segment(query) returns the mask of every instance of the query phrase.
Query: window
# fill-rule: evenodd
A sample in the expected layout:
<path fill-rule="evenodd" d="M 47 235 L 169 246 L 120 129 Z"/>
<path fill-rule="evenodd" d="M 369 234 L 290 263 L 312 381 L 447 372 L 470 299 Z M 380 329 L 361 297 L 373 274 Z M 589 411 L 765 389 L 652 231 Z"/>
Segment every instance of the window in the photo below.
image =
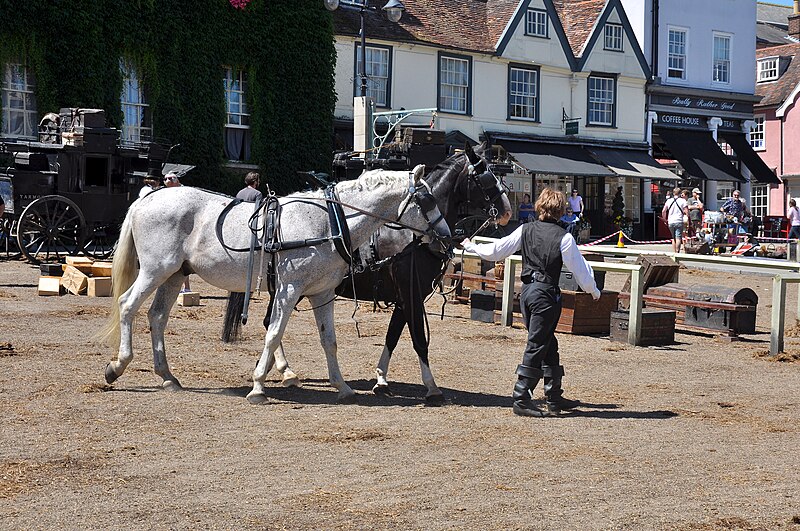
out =
<path fill-rule="evenodd" d="M 439 59 L 439 91 L 438 98 L 440 111 L 464 114 L 471 114 L 471 89 L 470 85 L 471 75 L 471 59 L 466 57 L 440 54 Z"/>
<path fill-rule="evenodd" d="M 509 67 L 508 103 L 509 107 L 508 114 L 510 119 L 523 119 L 527 120 L 538 121 L 538 69 L 519 67 Z"/>
<path fill-rule="evenodd" d="M 722 203 L 729 198 L 732 197 L 733 190 L 736 189 L 734 183 L 722 181 L 717 181 L 717 200 L 720 206 L 722 206 Z"/>
<path fill-rule="evenodd" d="M 618 24 L 607 23 L 605 26 L 605 32 L 604 47 L 606 50 L 619 51 L 623 51 L 623 27 Z"/>
<path fill-rule="evenodd" d="M 31 72 L 21 64 L 12 63 L 5 65 L 2 74 L 2 82 L 0 86 L 0 91 L 2 98 L 2 136 L 36 138 L 38 131 L 38 123 L 35 97 L 34 92 L 35 84 Z"/>
<path fill-rule="evenodd" d="M 227 116 L 225 128 L 225 153 L 228 160 L 241 161 L 247 161 L 250 157 L 250 134 L 249 115 L 245 97 L 247 86 L 247 81 L 245 72 L 241 70 L 225 67 L 224 90 L 226 102 Z"/>
<path fill-rule="evenodd" d="M 545 11 L 533 9 L 529 9 L 526 14 L 525 34 L 529 36 L 548 38 L 548 21 L 547 12 Z"/>
<path fill-rule="evenodd" d="M 367 95 L 372 98 L 378 107 L 391 107 L 390 98 L 391 56 L 391 47 L 366 45 L 366 57 Z M 355 86 L 355 94 L 360 96 L 361 76 L 360 77 L 361 54 L 361 49 L 359 44 L 356 45 Z"/>
<path fill-rule="evenodd" d="M 758 66 L 758 76 L 757 78 L 758 82 L 777 80 L 778 78 L 778 57 L 772 57 L 759 60 L 757 64 Z"/>
<path fill-rule="evenodd" d="M 684 30 L 670 28 L 668 40 L 668 70 L 667 74 L 668 78 L 677 79 L 686 79 L 686 60 L 687 32 Z"/>
<path fill-rule="evenodd" d="M 152 130 L 149 104 L 147 104 L 142 84 L 133 65 L 126 61 L 121 61 L 120 66 L 123 79 L 123 88 L 121 96 L 121 105 L 123 113 L 122 140 L 130 142 L 140 142 L 152 139 Z"/>
<path fill-rule="evenodd" d="M 612 77 L 589 76 L 588 81 L 588 125 L 615 126 L 615 89 L 616 79 Z"/>
<path fill-rule="evenodd" d="M 750 145 L 756 150 L 766 150 L 765 139 L 765 117 L 763 116 L 755 116 L 754 121 L 755 123 L 750 132 Z"/>
<path fill-rule="evenodd" d="M 727 35 L 715 34 L 713 44 L 713 76 L 712 81 L 718 83 L 730 83 L 730 68 L 731 46 L 731 37 Z"/>
<path fill-rule="evenodd" d="M 750 208 L 753 216 L 757 216 L 762 217 L 768 215 L 769 205 L 769 185 L 765 184 L 753 184 L 751 190 L 751 201 Z"/>

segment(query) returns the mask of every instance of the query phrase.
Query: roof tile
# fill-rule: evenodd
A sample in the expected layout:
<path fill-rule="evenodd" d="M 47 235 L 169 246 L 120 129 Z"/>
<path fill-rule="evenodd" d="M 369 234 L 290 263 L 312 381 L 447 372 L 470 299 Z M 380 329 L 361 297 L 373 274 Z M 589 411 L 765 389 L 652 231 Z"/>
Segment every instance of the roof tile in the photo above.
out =
<path fill-rule="evenodd" d="M 790 63 L 782 75 L 775 81 L 756 83 L 756 95 L 763 96 L 757 107 L 777 106 L 782 104 L 800 82 L 800 42 L 791 44 L 760 49 L 756 51 L 756 60 L 768 57 L 777 56 L 786 57 L 790 58 Z"/>
<path fill-rule="evenodd" d="M 561 21 L 571 48 L 576 57 L 580 56 L 596 22 L 606 4 L 606 0 L 554 0 L 554 5 Z"/>

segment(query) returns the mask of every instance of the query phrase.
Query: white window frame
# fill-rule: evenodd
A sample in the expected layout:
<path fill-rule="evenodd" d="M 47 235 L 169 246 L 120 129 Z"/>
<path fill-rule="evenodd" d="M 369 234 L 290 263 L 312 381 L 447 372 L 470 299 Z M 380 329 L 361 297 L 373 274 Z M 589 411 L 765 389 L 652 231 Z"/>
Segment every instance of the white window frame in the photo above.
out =
<path fill-rule="evenodd" d="M 773 81 L 778 79 L 779 65 L 779 57 L 775 56 L 761 59 L 758 60 L 757 65 L 757 82 Z"/>
<path fill-rule="evenodd" d="M 526 36 L 530 36 L 544 38 L 549 38 L 549 19 L 546 11 L 538 9 L 528 9 L 526 13 L 525 34 Z"/>
<path fill-rule="evenodd" d="M 373 99 L 376 106 L 387 108 L 391 107 L 391 88 L 392 48 L 388 46 L 380 46 L 367 44 L 366 66 L 367 86 L 367 96 Z M 361 77 L 360 77 L 361 53 L 360 43 L 356 43 L 356 58 L 354 84 L 354 94 L 360 96 Z"/>
<path fill-rule="evenodd" d="M 671 80 L 686 80 L 687 67 L 688 29 L 677 27 L 668 27 L 668 35 L 667 50 L 668 54 L 667 63 L 667 78 Z M 673 34 L 678 35 L 682 35 L 682 42 L 673 42 L 672 38 Z M 680 75 L 671 75 L 675 72 Z"/>
<path fill-rule="evenodd" d="M 226 107 L 226 122 L 225 127 L 250 129 L 249 121 L 250 115 L 247 111 L 247 104 L 245 99 L 247 87 L 247 80 L 243 69 L 236 69 L 226 66 L 225 69 L 224 88 Z"/>
<path fill-rule="evenodd" d="M 587 93 L 588 97 L 587 114 L 587 125 L 594 126 L 608 126 L 613 127 L 616 122 L 616 88 L 617 82 L 616 77 L 595 75 L 589 75 L 587 82 Z M 598 83 L 601 85 L 593 87 L 593 83 Z M 604 119 L 607 115 L 608 119 Z"/>
<path fill-rule="evenodd" d="M 713 32 L 712 43 L 712 83 L 723 85 L 730 85 L 731 79 L 731 70 L 732 44 L 732 35 L 718 32 Z M 727 48 L 724 53 L 718 53 L 717 44 L 718 40 L 721 42 L 727 41 Z"/>
<path fill-rule="evenodd" d="M 31 73 L 26 65 L 19 63 L 7 63 L 2 66 L 0 85 L 0 104 L 2 115 L 2 130 L 0 130 L 0 137 L 38 139 L 38 121 L 35 94 L 35 82 Z M 10 127 L 12 122 L 11 118 L 12 114 L 22 115 L 22 131 L 11 132 Z M 16 76 L 18 80 L 21 75 L 21 83 L 12 81 Z M 13 100 L 16 106 L 10 105 Z"/>
<path fill-rule="evenodd" d="M 769 184 L 761 184 L 751 183 L 751 194 L 749 207 L 753 216 L 763 217 L 769 214 L 769 204 L 770 188 Z"/>
<path fill-rule="evenodd" d="M 728 199 L 732 197 L 732 192 L 737 189 L 735 183 L 727 181 L 717 181 L 717 200 L 720 206 Z"/>
<path fill-rule="evenodd" d="M 604 49 L 612 51 L 623 52 L 624 50 L 624 40 L 623 38 L 624 32 L 622 24 L 612 23 L 606 23 L 604 30 Z"/>
<path fill-rule="evenodd" d="M 152 139 L 152 130 L 150 116 L 150 107 L 146 100 L 144 89 L 137 72 L 133 64 L 121 59 L 120 64 L 123 81 L 123 87 L 120 101 L 123 114 L 122 135 L 122 140 L 128 142 L 140 142 Z"/>
<path fill-rule="evenodd" d="M 508 98 L 509 104 L 508 113 L 510 119 L 518 120 L 539 121 L 538 110 L 539 70 L 536 68 L 513 66 L 509 66 L 509 75 Z M 514 79 L 515 74 L 521 74 L 524 79 Z"/>
<path fill-rule="evenodd" d="M 466 57 L 443 54 L 439 54 L 439 70 L 438 105 L 439 111 L 457 114 L 469 115 L 471 111 L 471 60 Z M 463 71 L 458 67 L 463 64 Z"/>
<path fill-rule="evenodd" d="M 766 150 L 765 121 L 765 115 L 754 115 L 754 125 L 751 129 L 750 134 L 750 143 L 755 151 L 762 151 Z"/>

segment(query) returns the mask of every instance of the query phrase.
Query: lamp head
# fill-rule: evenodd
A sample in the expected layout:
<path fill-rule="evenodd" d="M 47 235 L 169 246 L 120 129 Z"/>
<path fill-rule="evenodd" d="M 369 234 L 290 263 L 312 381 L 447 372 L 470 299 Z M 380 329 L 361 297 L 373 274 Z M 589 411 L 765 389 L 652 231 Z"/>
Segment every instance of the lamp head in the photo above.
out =
<path fill-rule="evenodd" d="M 326 8 L 330 11 L 332 11 L 336 10 L 339 6 L 339 0 L 324 0 L 324 4 Z"/>
<path fill-rule="evenodd" d="M 389 0 L 382 8 L 386 13 L 387 19 L 394 23 L 399 22 L 405 9 L 404 6 L 400 0 Z M 332 0 L 325 0 L 330 1 Z"/>

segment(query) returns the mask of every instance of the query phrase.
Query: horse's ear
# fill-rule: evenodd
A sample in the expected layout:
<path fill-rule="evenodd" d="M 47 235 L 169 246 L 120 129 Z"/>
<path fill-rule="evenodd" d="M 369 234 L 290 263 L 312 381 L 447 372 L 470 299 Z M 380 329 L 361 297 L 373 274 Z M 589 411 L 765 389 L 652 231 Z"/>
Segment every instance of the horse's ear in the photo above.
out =
<path fill-rule="evenodd" d="M 424 176 L 425 168 L 425 164 L 418 164 L 412 171 L 415 185 L 418 185 Z"/>
<path fill-rule="evenodd" d="M 480 161 L 478 157 L 473 150 L 472 146 L 467 142 L 465 142 L 465 148 L 464 150 L 469 160 L 472 164 L 475 164 Z"/>

